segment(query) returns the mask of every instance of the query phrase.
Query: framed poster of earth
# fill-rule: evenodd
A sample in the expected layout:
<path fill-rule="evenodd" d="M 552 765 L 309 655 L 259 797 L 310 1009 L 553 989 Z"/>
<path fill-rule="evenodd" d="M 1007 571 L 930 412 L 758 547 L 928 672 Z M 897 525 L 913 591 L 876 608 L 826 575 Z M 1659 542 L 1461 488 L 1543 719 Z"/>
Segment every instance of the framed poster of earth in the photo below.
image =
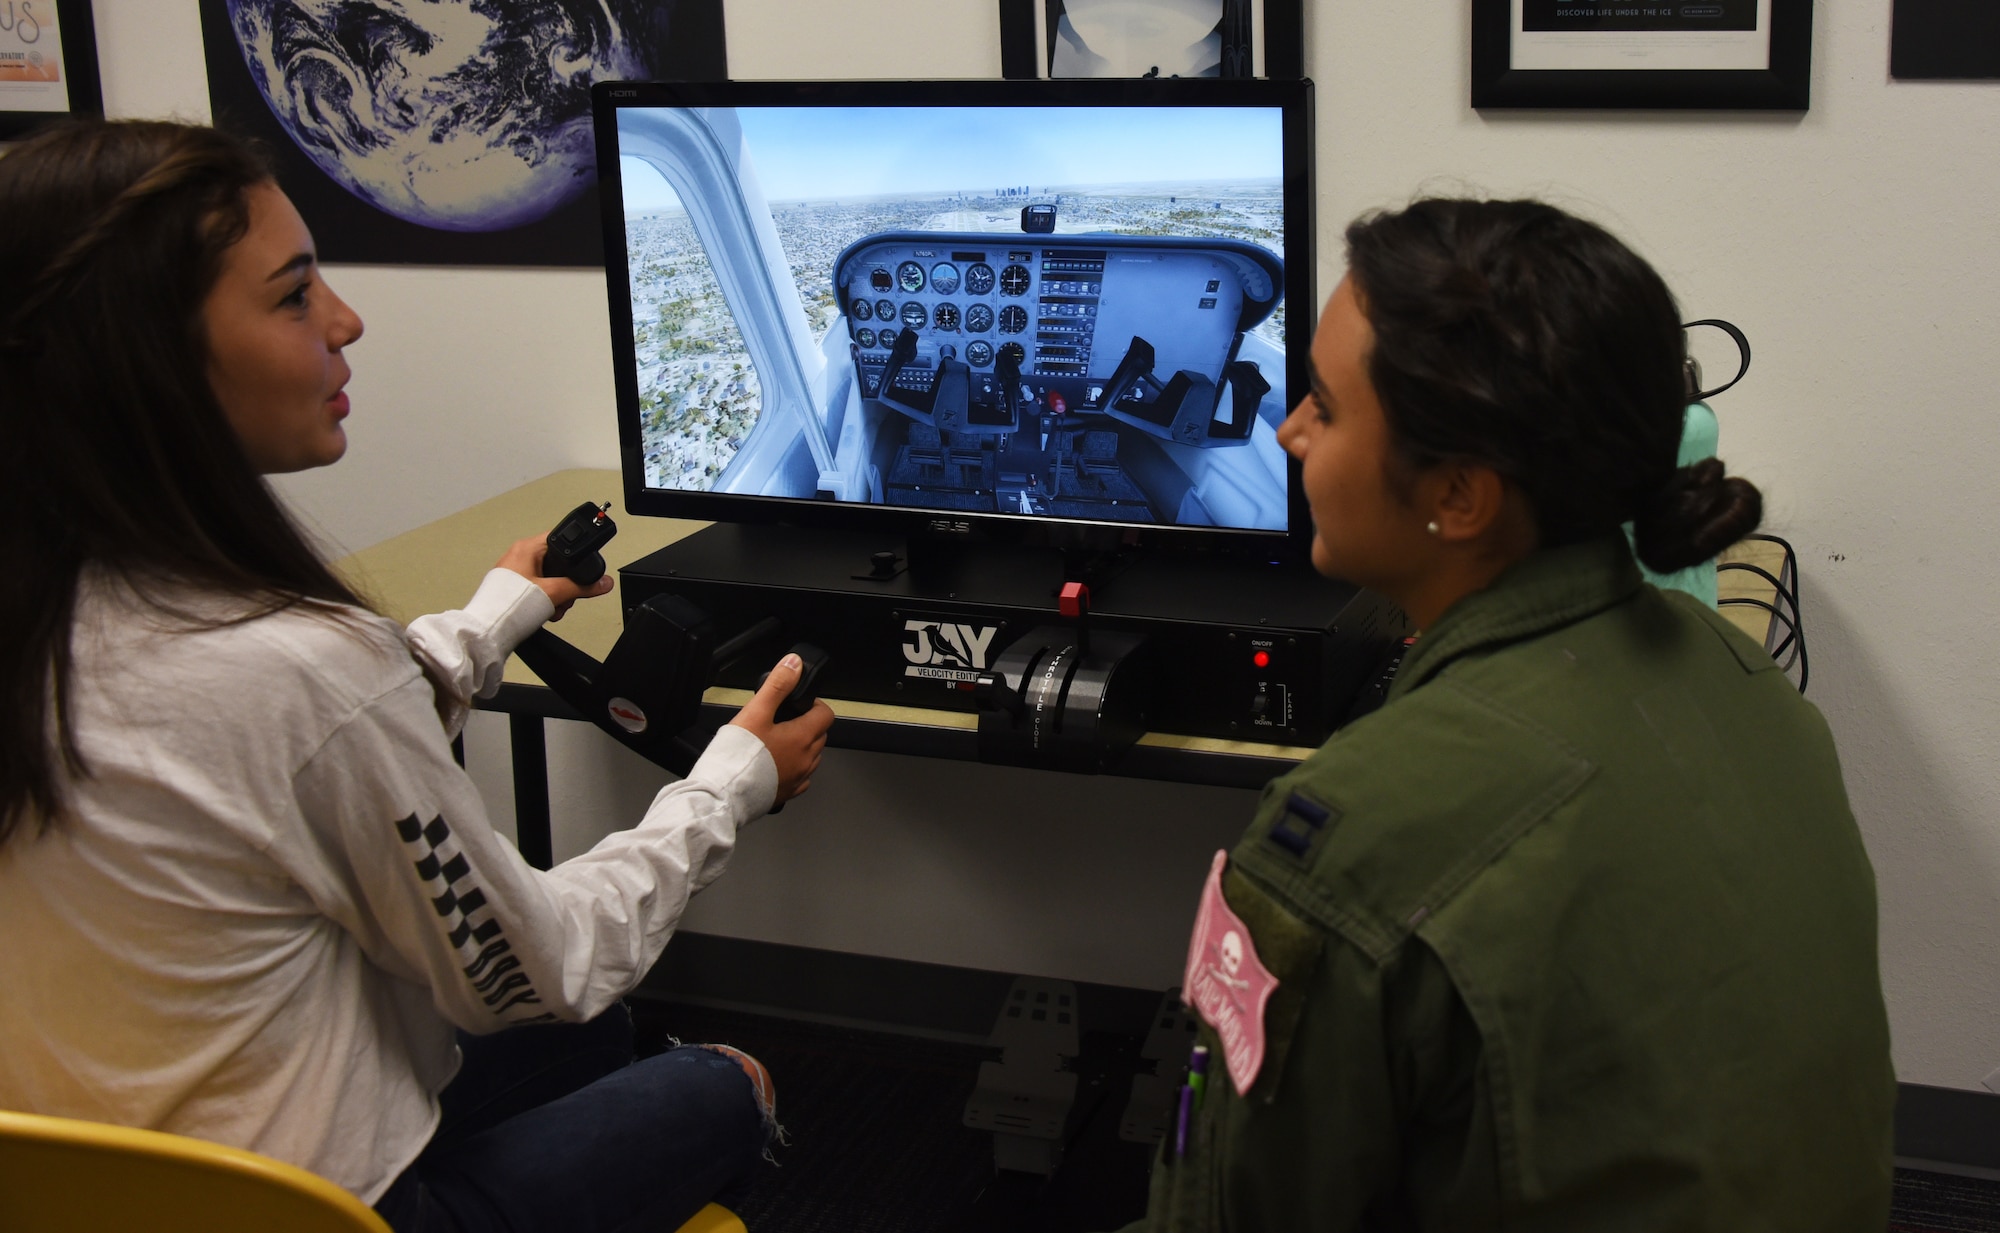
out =
<path fill-rule="evenodd" d="M 101 115 L 102 104 L 90 0 L 15 0 L 0 4 L 0 141 L 16 139 L 53 120 L 75 115 Z"/>
<path fill-rule="evenodd" d="M 261 141 L 271 157 L 278 180 L 313 231 L 321 260 L 328 263 L 598 267 L 603 261 L 589 90 L 594 80 L 723 80 L 728 76 L 721 0 L 608 0 L 582 5 L 559 0 L 437 0 L 417 6 L 390 0 L 199 0 L 211 105 L 217 126 Z"/>
<path fill-rule="evenodd" d="M 1807 110 L 1809 103 L 1812 0 L 1473 0 L 1471 104 L 1476 108 L 1698 109 Z"/>

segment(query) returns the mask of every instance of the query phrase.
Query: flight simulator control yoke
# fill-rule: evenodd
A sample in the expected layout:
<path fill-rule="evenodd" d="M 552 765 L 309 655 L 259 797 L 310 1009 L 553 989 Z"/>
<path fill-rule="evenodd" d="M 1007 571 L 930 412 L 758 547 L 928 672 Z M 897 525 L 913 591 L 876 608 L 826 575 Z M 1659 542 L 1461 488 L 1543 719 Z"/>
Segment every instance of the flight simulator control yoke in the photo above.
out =
<path fill-rule="evenodd" d="M 700 609 L 676 596 L 658 593 L 627 613 L 625 629 L 602 664 L 544 627 L 532 635 L 515 651 L 546 685 L 620 743 L 678 775 L 688 775 L 701 752 L 686 735 L 695 725 L 705 690 L 716 682 L 717 670 L 782 632 L 781 622 L 768 616 L 726 639 L 718 640 L 714 625 Z M 606 573 L 600 550 L 617 532 L 608 505 L 586 503 L 571 512 L 548 536 L 542 576 L 565 576 L 586 587 Z M 801 660 L 801 677 L 775 712 L 780 723 L 803 715 L 814 705 L 816 680 L 830 657 L 817 647 L 801 641 L 790 648 Z"/>
<path fill-rule="evenodd" d="M 972 609 L 949 593 L 918 584 L 917 609 L 965 620 L 910 620 L 912 579 L 895 554 L 877 553 L 868 572 L 820 579 L 811 574 L 870 560 L 795 528 L 754 545 L 737 541 L 775 530 L 719 523 L 625 569 L 626 627 L 602 664 L 544 628 L 516 651 L 550 688 L 613 738 L 666 769 L 685 776 L 699 756 L 697 728 L 704 691 L 714 684 L 752 686 L 751 674 L 774 659 L 783 639 L 809 632 L 841 650 L 838 656 L 794 640 L 805 671 L 777 714 L 780 721 L 805 713 L 820 690 L 855 700 L 977 712 L 977 754 L 985 762 L 1092 773 L 1107 770 L 1149 729 L 1306 745 L 1324 739 L 1401 631 L 1400 617 L 1363 592 L 1336 605 L 1336 614 L 1273 623 L 1245 614 L 1240 621 L 1190 620 L 1192 612 L 1168 612 L 1156 619 L 1096 618 L 1089 585 L 1067 580 L 1056 589 L 1054 611 L 991 574 L 1000 603 Z M 603 508 L 585 503 L 552 533 L 543 571 L 593 581 L 604 572 L 597 550 L 616 530 Z M 955 660 L 942 647 L 970 630 L 984 631 L 976 649 Z M 927 638 L 935 634 L 939 645 L 919 667 L 905 638 Z M 1142 568 L 1137 567 L 1114 588 L 1122 595 L 1146 588 Z M 1196 592 L 1235 597 L 1248 588 L 1196 581 Z M 716 561 L 747 563 L 756 576 L 717 576 Z M 1177 572 L 1161 582 L 1178 594 L 1191 588 Z M 1241 720 L 1222 700 L 1241 694 Z M 1261 612 L 1283 611 L 1253 594 Z M 1310 606 L 1324 613 L 1327 595 Z"/>

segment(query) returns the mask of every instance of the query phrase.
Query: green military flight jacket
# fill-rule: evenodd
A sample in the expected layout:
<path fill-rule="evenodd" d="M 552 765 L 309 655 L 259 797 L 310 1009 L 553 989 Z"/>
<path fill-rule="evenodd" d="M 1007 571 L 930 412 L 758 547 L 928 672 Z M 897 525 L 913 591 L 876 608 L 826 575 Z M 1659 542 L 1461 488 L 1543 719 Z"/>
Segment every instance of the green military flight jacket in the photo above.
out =
<path fill-rule="evenodd" d="M 1334 1233 L 1354 1229 L 1882 1231 L 1889 1211 L 1894 1083 L 1878 970 L 1875 887 L 1825 722 L 1755 643 L 1705 605 L 1643 584 L 1622 537 L 1539 552 L 1452 609 L 1412 647 L 1385 708 L 1341 731 L 1295 770 L 1272 782 L 1223 879 L 1224 896 L 1280 984 L 1265 1010 L 1266 1056 L 1246 1095 L 1231 1087 L 1215 1032 L 1201 1031 L 1216 1058 L 1182 1158 L 1169 1138 L 1154 1168 L 1149 1218 L 1135 1229 Z"/>

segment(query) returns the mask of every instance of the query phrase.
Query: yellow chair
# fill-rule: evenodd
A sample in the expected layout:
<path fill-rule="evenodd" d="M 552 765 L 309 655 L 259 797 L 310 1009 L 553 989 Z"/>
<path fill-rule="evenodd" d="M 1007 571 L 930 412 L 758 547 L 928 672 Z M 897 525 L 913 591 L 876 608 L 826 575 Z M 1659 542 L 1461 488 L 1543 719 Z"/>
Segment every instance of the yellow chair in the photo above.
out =
<path fill-rule="evenodd" d="M 176 1135 L 40 1115 L 0 1111 L 0 1228 L 12 1233 L 119 1233 L 123 1230 L 170 1233 L 390 1233 L 389 1226 L 356 1197 L 324 1178 L 259 1154 Z"/>
<path fill-rule="evenodd" d="M 256 1153 L 188 1137 L 0 1109 L 0 1228 L 9 1233 L 117 1233 L 122 1229 L 143 1229 L 148 1233 L 267 1233 L 278 1228 L 290 1233 L 391 1233 L 369 1206 L 319 1175 Z M 673 1233 L 749 1233 L 735 1213 L 711 1203 Z"/>
<path fill-rule="evenodd" d="M 680 1228 L 676 1233 L 747 1233 L 746 1226 L 739 1217 L 720 1205 L 709 1204 Z"/>
<path fill-rule="evenodd" d="M 123 1230 L 169 1233 L 392 1233 L 387 1224 L 357 1197 L 322 1177 L 263 1155 L 182 1136 L 64 1118 L 0 1111 L 0 1229 L 8 1233 L 119 1233 Z M 711 1203 L 675 1233 L 748 1233 L 739 1217 Z"/>

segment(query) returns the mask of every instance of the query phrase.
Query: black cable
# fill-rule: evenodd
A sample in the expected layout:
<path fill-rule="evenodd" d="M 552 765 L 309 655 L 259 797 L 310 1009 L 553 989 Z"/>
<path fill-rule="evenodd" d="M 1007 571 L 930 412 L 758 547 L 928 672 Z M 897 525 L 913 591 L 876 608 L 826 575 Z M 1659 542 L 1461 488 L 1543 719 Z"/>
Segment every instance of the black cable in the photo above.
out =
<path fill-rule="evenodd" d="M 1792 609 L 1793 619 L 1789 624 L 1791 635 L 1797 642 L 1797 658 L 1801 666 L 1800 691 L 1805 692 L 1807 657 L 1806 642 L 1803 632 L 1802 601 L 1802 583 L 1798 567 L 1798 554 L 1793 545 L 1784 537 L 1764 532 L 1755 532 L 1743 538 L 1773 544 L 1783 549 L 1784 559 L 1779 572 L 1779 579 L 1773 580 Z M 1768 573 L 1746 563 L 1729 562 L 1726 566 L 1752 569 L 1768 578 Z M 1787 577 L 1791 580 L 1788 589 L 1781 580 Z"/>
<path fill-rule="evenodd" d="M 1775 659 L 1788 647 L 1792 646 L 1796 639 L 1797 627 L 1793 619 L 1767 601 L 1749 597 L 1733 597 L 1718 600 L 1718 607 L 1733 605 L 1758 607 L 1770 613 L 1774 619 L 1782 623 L 1788 631 L 1786 637 L 1777 648 L 1768 652 Z M 1793 656 L 1780 664 L 1781 669 L 1788 671 L 1797 661 L 1796 651 Z"/>
<path fill-rule="evenodd" d="M 1805 692 L 1809 674 L 1809 663 L 1806 651 L 1806 644 L 1794 619 L 1778 609 L 1774 604 L 1764 600 L 1746 597 L 1735 597 L 1718 600 L 1718 606 L 1753 606 L 1769 612 L 1773 617 L 1785 625 L 1796 642 L 1797 651 L 1795 660 L 1800 670 L 1799 689 L 1801 693 Z M 1781 670 L 1789 670 L 1791 662 L 1781 666 Z"/>
<path fill-rule="evenodd" d="M 1770 583 L 1779 597 L 1785 600 L 1788 606 L 1797 614 L 1797 601 L 1790 589 L 1773 574 L 1759 566 L 1747 562 L 1725 561 L 1717 564 L 1718 571 L 1733 570 L 1750 572 Z"/>
<path fill-rule="evenodd" d="M 1800 612 L 1799 605 L 1802 590 L 1798 567 L 1798 555 L 1792 544 L 1784 538 L 1773 534 L 1758 532 L 1747 535 L 1744 539 L 1777 544 L 1784 551 L 1784 561 L 1780 571 L 1781 577 L 1787 575 L 1791 578 L 1791 597 L 1795 612 Z"/>
<path fill-rule="evenodd" d="M 1800 636 L 1799 629 L 1802 622 L 1796 599 L 1788 588 L 1775 576 L 1761 567 L 1747 562 L 1720 562 L 1717 567 L 1718 571 L 1731 570 L 1750 572 L 1770 583 L 1776 595 L 1785 601 L 1792 614 L 1791 630 L 1783 642 L 1770 650 L 1774 658 L 1783 653 Z"/>
<path fill-rule="evenodd" d="M 1789 672 L 1794 665 L 1800 663 L 1804 656 L 1804 644 L 1802 639 L 1796 639 L 1796 627 L 1789 617 L 1765 601 L 1746 597 L 1719 600 L 1719 606 L 1733 605 L 1758 607 L 1768 612 L 1791 631 L 1780 645 L 1780 649 L 1797 644 L 1793 656 L 1778 664 L 1782 671 Z M 1772 653 L 1775 662 L 1778 651 Z"/>

